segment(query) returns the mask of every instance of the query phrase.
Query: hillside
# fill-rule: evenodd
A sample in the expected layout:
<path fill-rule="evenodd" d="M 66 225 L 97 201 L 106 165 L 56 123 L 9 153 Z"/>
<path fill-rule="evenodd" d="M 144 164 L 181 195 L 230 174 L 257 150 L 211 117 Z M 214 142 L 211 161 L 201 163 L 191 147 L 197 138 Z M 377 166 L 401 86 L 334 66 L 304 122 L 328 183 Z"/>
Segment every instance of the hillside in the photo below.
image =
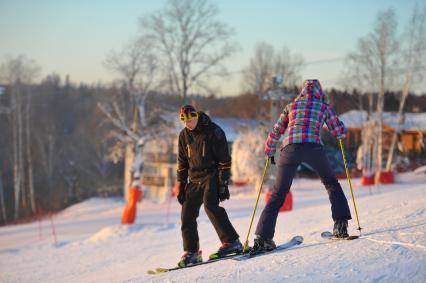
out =
<path fill-rule="evenodd" d="M 229 260 L 154 276 L 145 274 L 147 270 L 160 266 L 169 267 L 176 265 L 182 253 L 179 220 L 179 204 L 174 200 L 170 203 L 159 204 L 145 201 L 139 206 L 137 224 L 130 226 L 121 226 L 119 222 L 124 204 L 121 199 L 91 199 L 67 209 L 53 218 L 57 240 L 56 245 L 53 239 L 50 220 L 46 219 L 39 223 L 0 227 L 0 282 L 282 282 L 286 279 L 290 282 L 426 282 L 426 177 L 408 173 L 399 176 L 395 185 L 366 188 L 358 187 L 359 180 L 353 180 L 363 234 L 359 240 L 342 242 L 321 239 L 320 233 L 332 227 L 327 194 L 319 180 L 298 179 L 293 183 L 294 211 L 279 215 L 275 240 L 280 244 L 294 235 L 301 235 L 306 239 L 302 245 L 287 251 L 261 257 L 244 262 Z M 225 204 L 231 219 L 242 239 L 246 237 L 251 212 L 255 199 L 254 195 L 234 195 Z M 204 258 L 217 249 L 220 243 L 203 209 L 198 220 Z M 350 221 L 350 233 L 357 234 L 355 221 Z M 346 182 L 342 180 L 347 196 L 349 196 Z"/>

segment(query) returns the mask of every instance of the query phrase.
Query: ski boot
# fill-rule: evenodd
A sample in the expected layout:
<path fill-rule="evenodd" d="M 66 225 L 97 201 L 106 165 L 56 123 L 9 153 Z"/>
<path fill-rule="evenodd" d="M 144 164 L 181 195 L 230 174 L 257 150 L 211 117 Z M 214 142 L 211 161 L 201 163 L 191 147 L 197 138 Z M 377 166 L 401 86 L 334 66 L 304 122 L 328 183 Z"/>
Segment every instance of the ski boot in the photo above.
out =
<path fill-rule="evenodd" d="M 203 261 L 202 258 L 202 253 L 200 249 L 198 252 L 185 252 L 182 256 L 181 260 L 178 262 L 178 266 L 182 268 L 195 264 L 200 263 Z"/>
<path fill-rule="evenodd" d="M 345 219 L 336 219 L 334 223 L 333 233 L 334 237 L 339 238 L 345 238 L 349 237 L 349 235 L 347 231 L 348 223 L 349 222 Z"/>
<path fill-rule="evenodd" d="M 275 242 L 271 239 L 265 239 L 258 235 L 257 235 L 254 241 L 254 244 L 250 252 L 250 255 L 271 251 L 275 249 L 277 247 L 276 246 Z"/>
<path fill-rule="evenodd" d="M 236 239 L 236 240 L 230 243 L 223 243 L 216 253 L 210 255 L 209 258 L 210 259 L 215 259 L 227 256 L 227 255 L 236 254 L 240 254 L 243 252 L 243 248 L 242 243 L 238 240 L 240 239 Z"/>

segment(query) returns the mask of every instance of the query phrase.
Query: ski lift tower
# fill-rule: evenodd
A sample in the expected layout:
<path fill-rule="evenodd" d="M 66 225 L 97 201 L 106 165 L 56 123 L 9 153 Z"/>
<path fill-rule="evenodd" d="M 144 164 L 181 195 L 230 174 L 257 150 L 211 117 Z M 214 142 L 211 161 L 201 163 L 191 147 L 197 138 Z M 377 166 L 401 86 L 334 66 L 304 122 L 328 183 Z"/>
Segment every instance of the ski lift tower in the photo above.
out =
<path fill-rule="evenodd" d="M 283 77 L 280 75 L 276 75 L 272 76 L 272 87 L 267 93 L 267 98 L 270 102 L 270 115 L 271 123 L 275 123 L 281 110 L 283 102 L 289 102 L 292 96 L 293 95 L 285 93 L 282 89 Z"/>
<path fill-rule="evenodd" d="M 272 75 L 272 86 L 270 90 L 266 93 L 265 100 L 270 100 L 270 116 L 271 126 L 277 121 L 279 113 L 281 112 L 283 107 L 284 107 L 285 103 L 289 102 L 292 97 L 292 94 L 284 92 L 282 88 L 283 81 L 283 77 L 280 75 Z M 276 166 L 271 166 L 269 170 L 269 178 L 267 182 L 270 188 L 275 181 L 277 168 Z"/>
<path fill-rule="evenodd" d="M 282 94 L 283 94 L 282 90 L 280 88 L 280 84 L 281 86 L 283 80 L 281 76 L 277 75 L 273 75 L 275 76 L 272 76 L 272 86 L 271 90 L 269 90 L 267 94 L 270 101 L 270 104 L 271 122 L 274 123 L 278 116 L 279 106 Z"/>

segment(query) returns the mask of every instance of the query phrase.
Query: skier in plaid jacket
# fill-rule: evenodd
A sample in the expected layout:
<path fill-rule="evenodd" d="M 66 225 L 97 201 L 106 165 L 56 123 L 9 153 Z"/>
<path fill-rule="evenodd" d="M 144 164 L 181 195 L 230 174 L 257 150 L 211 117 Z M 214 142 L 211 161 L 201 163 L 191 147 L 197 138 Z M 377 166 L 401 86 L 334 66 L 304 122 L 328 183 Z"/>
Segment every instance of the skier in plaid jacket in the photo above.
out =
<path fill-rule="evenodd" d="M 276 146 L 282 134 L 284 134 L 282 149 L 289 144 L 302 143 L 311 143 L 322 144 L 320 137 L 320 132 L 323 126 L 324 122 L 327 124 L 328 128 L 335 137 L 342 140 L 346 134 L 346 129 L 344 125 L 339 119 L 328 103 L 326 95 L 322 91 L 319 81 L 315 80 L 305 80 L 303 89 L 300 94 L 294 101 L 286 106 L 271 131 L 266 142 L 265 153 L 268 157 L 273 156 L 276 150 Z"/>
<path fill-rule="evenodd" d="M 277 121 L 270 132 L 265 144 L 265 154 L 267 158 L 273 158 L 278 142 L 283 134 L 283 139 L 275 184 L 271 193 L 271 198 L 263 210 L 256 229 L 256 237 L 254 245 L 254 251 L 265 249 L 270 250 L 276 248 L 273 239 L 278 213 L 285 200 L 298 166 L 303 162 L 312 167 L 319 175 L 328 193 L 331 205 L 332 217 L 334 221 L 334 234 L 338 237 L 348 237 L 347 224 L 351 216 L 347 200 L 324 151 L 320 135 L 324 122 L 332 134 L 339 139 L 345 138 L 346 130 L 344 125 L 330 106 L 318 80 L 306 80 L 298 97 L 284 108 Z"/>

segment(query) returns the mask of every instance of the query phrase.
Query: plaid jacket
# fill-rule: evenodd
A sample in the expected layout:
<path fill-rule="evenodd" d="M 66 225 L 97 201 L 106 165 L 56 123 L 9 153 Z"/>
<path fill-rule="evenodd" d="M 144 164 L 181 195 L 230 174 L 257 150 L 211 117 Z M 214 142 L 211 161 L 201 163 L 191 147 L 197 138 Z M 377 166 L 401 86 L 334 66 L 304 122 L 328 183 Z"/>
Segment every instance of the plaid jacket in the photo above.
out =
<path fill-rule="evenodd" d="M 273 156 L 276 151 L 276 146 L 282 134 L 284 134 L 282 148 L 289 144 L 298 143 L 315 143 L 322 144 L 320 137 L 320 132 L 325 122 L 330 131 L 336 138 L 343 139 L 346 134 L 346 128 L 329 105 L 326 95 L 322 91 L 319 81 L 315 80 L 306 80 L 302 90 L 298 97 L 284 108 L 277 121 L 270 132 L 265 144 L 265 155 L 269 157 Z"/>

